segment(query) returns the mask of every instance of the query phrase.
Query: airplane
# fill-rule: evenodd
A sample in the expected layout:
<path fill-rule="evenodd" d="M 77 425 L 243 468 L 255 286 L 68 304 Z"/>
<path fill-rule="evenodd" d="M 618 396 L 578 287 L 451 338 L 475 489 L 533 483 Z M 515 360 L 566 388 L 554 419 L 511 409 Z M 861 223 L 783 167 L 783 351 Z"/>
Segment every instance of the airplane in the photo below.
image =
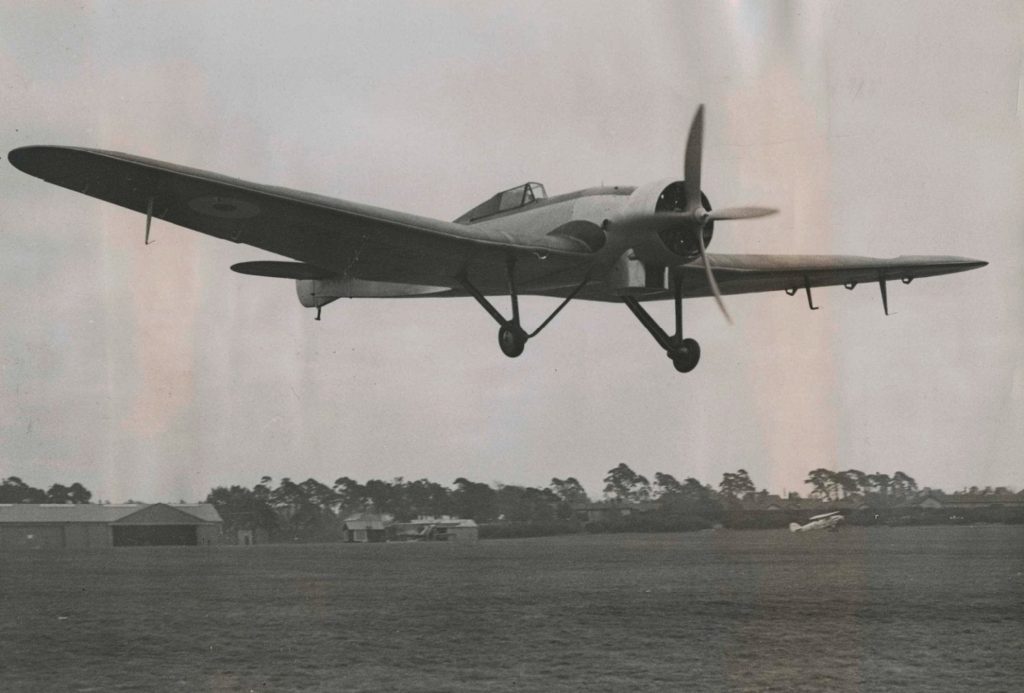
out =
<path fill-rule="evenodd" d="M 845 520 L 838 510 L 833 512 L 812 516 L 807 524 L 803 525 L 793 522 L 789 524 L 789 528 L 790 532 L 801 532 L 825 529 L 833 532 L 838 531 L 840 523 Z"/>
<path fill-rule="evenodd" d="M 288 189 L 243 181 L 214 173 L 122 153 L 64 146 L 27 146 L 10 151 L 9 160 L 17 168 L 42 180 L 146 214 L 144 244 L 149 244 L 153 218 L 234 242 L 253 246 L 290 259 L 242 262 L 230 268 L 242 274 L 295 280 L 300 303 L 320 316 L 323 307 L 340 298 L 473 297 L 498 324 L 499 349 L 514 358 L 574 299 L 626 304 L 681 373 L 693 371 L 700 358 L 700 343 L 683 333 L 683 299 L 713 296 L 726 319 L 732 323 L 722 295 L 783 290 L 791 296 L 804 289 L 810 309 L 815 310 L 811 287 L 842 285 L 851 290 L 861 283 L 878 281 L 885 314 L 889 315 L 887 282 L 960 272 L 986 266 L 984 261 L 958 257 L 918 256 L 883 259 L 853 256 L 708 254 L 717 223 L 768 216 L 777 210 L 754 206 L 713 209 L 701 186 L 704 112 L 701 104 L 692 120 L 685 149 L 683 180 L 665 179 L 635 187 L 602 186 L 549 197 L 541 184 L 532 181 L 498 193 L 449 222 Z M 534 330 L 525 329 L 520 319 L 519 298 L 523 294 L 558 298 L 562 301 Z M 675 330 L 670 334 L 647 312 L 644 303 L 673 300 Z M 493 296 L 510 296 L 510 318 L 490 301 Z"/>

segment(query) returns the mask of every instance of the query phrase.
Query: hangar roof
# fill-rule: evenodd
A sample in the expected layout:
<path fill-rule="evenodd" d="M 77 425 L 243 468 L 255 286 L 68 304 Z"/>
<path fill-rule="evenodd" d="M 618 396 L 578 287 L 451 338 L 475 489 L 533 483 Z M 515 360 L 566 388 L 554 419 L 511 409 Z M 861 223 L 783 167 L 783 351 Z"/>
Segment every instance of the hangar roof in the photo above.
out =
<path fill-rule="evenodd" d="M 223 521 L 212 504 L 182 504 L 174 505 L 158 503 L 150 504 L 0 504 L 0 524 L 69 523 L 113 523 L 125 520 L 138 513 L 143 513 L 138 519 L 140 524 L 149 524 L 144 518 L 148 515 L 155 524 L 167 524 L 168 515 L 176 515 L 187 522 L 187 518 L 167 510 L 179 511 L 201 522 L 219 522 Z"/>

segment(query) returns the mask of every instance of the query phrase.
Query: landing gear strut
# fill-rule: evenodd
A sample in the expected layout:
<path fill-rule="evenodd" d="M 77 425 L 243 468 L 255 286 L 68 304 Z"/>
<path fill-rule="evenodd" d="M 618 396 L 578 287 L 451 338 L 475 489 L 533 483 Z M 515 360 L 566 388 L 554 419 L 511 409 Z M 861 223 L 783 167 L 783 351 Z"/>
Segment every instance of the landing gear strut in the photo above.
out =
<path fill-rule="evenodd" d="M 623 301 L 665 351 L 677 371 L 683 373 L 688 373 L 696 367 L 700 358 L 700 347 L 698 342 L 691 338 L 682 338 L 682 305 L 683 291 L 681 274 L 672 274 L 674 297 L 675 331 L 673 335 L 669 336 L 650 314 L 646 311 L 634 296 L 624 296 Z"/>
<path fill-rule="evenodd" d="M 589 282 L 589 273 L 535 331 L 528 333 L 521 326 L 518 301 L 518 291 L 514 279 L 515 260 L 509 260 L 507 267 L 509 292 L 511 300 L 512 318 L 507 320 L 493 305 L 469 280 L 464 272 L 459 279 L 461 286 L 499 323 L 498 342 L 502 352 L 510 358 L 515 358 L 523 353 L 527 341 L 534 337 L 550 323 L 554 318 L 578 293 Z"/>

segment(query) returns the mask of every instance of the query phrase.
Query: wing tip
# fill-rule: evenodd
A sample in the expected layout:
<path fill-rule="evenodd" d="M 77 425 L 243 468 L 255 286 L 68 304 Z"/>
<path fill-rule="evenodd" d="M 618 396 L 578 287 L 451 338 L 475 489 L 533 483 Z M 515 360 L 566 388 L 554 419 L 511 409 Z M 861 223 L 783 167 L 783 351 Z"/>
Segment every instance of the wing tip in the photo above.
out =
<path fill-rule="evenodd" d="M 981 268 L 989 265 L 988 261 L 970 258 L 959 257 L 953 259 L 954 264 L 964 271 Z"/>
<path fill-rule="evenodd" d="M 29 145 L 16 148 L 9 151 L 7 157 L 12 166 L 22 171 L 27 172 L 35 153 L 45 148 L 39 145 Z"/>
<path fill-rule="evenodd" d="M 89 151 L 79 148 L 54 145 L 27 145 L 13 149 L 8 152 L 7 159 L 15 168 L 31 175 L 38 176 L 43 168 L 53 163 L 54 157 L 73 152 Z"/>

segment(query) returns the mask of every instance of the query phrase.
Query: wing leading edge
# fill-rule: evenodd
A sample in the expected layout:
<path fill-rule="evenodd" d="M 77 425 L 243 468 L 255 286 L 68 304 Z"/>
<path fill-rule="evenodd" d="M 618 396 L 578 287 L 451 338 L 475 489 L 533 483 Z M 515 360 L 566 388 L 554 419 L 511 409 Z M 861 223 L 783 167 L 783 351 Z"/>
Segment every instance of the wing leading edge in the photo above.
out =
<path fill-rule="evenodd" d="M 945 256 L 903 256 L 889 259 L 854 256 L 808 255 L 741 255 L 707 254 L 722 294 L 731 295 L 776 291 L 793 292 L 807 288 L 846 285 L 852 287 L 858 284 L 900 280 L 908 283 L 914 279 L 962 272 L 986 266 L 987 262 L 969 258 Z M 698 260 L 671 270 L 681 273 L 683 280 L 683 296 L 687 298 L 711 297 L 713 293 L 707 281 L 703 265 Z M 598 285 L 589 285 L 578 295 L 580 299 L 619 302 L 621 298 Z M 635 297 L 641 301 L 669 300 L 674 297 L 671 289 L 655 289 L 642 292 Z M 545 295 L 564 296 L 566 291 L 549 291 Z"/>
<path fill-rule="evenodd" d="M 574 240 L 552 236 L 523 241 L 496 230 L 471 227 L 284 188 L 253 183 L 201 170 L 115 152 L 56 146 L 29 146 L 10 151 L 9 160 L 16 168 L 46 181 L 118 205 L 163 220 L 222 239 L 258 247 L 340 276 L 371 280 L 454 286 L 462 273 L 474 274 L 482 288 L 505 285 L 505 267 L 510 258 L 516 261 L 517 273 L 525 283 L 567 273 L 587 263 L 587 255 Z"/>
<path fill-rule="evenodd" d="M 967 258 L 943 256 L 904 256 L 888 259 L 855 256 L 801 255 L 784 256 L 772 255 L 720 255 L 709 255 L 709 259 L 724 294 L 738 294 L 782 290 L 791 291 L 809 286 L 814 287 L 845 285 L 894 280 L 908 281 L 918 278 L 961 272 L 985 266 L 987 262 Z M 690 264 L 685 267 L 687 281 L 702 268 Z"/>

